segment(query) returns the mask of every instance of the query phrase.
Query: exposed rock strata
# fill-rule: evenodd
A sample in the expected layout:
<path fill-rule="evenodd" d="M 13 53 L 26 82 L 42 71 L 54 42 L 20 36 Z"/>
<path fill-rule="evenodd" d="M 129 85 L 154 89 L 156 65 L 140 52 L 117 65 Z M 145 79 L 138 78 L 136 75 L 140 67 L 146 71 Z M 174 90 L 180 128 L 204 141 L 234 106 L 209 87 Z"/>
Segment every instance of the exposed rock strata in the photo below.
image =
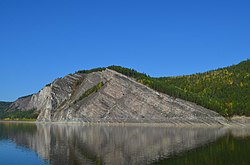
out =
<path fill-rule="evenodd" d="M 228 121 L 217 113 L 192 103 L 177 98 L 173 98 L 165 94 L 159 93 L 137 82 L 130 78 L 112 70 L 107 69 L 101 72 L 95 72 L 87 74 L 76 73 L 68 75 L 63 78 L 57 79 L 48 86 L 44 87 L 41 91 L 36 94 L 24 98 L 20 98 L 10 106 L 13 108 L 22 110 L 35 109 L 40 113 L 37 119 L 39 121 L 70 121 L 93 122 L 113 122 L 138 123 L 159 123 L 182 124 L 227 124 Z M 89 89 L 101 82 L 105 83 L 104 86 L 96 92 L 80 100 L 78 99 Z"/>

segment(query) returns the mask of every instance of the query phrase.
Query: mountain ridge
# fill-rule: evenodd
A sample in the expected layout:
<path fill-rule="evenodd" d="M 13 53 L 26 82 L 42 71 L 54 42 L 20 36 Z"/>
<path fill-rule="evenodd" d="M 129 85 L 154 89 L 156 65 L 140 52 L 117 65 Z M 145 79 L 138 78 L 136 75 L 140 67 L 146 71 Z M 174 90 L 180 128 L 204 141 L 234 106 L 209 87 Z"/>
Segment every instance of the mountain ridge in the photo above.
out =
<path fill-rule="evenodd" d="M 58 121 L 63 122 L 87 122 L 96 123 L 100 122 L 109 123 L 165 123 L 178 125 L 183 124 L 190 124 L 195 123 L 209 125 L 227 124 L 227 120 L 215 112 L 209 110 L 195 104 L 177 98 L 173 98 L 165 94 L 160 93 L 140 83 L 135 81 L 135 79 L 126 76 L 113 70 L 105 69 L 106 70 L 89 73 L 77 73 L 68 75 L 63 78 L 57 79 L 48 86 L 46 86 L 39 92 L 31 96 L 21 98 L 15 102 L 10 106 L 9 111 L 17 109 L 20 111 L 24 111 L 28 109 L 33 109 L 39 114 L 36 121 L 54 122 Z M 86 92 L 102 83 L 103 84 L 92 93 L 81 98 Z"/>
<path fill-rule="evenodd" d="M 188 123 L 191 120 L 183 120 L 180 114 L 184 114 L 191 108 L 195 112 L 189 113 L 189 117 L 197 119 L 198 118 L 194 115 L 198 109 L 210 114 L 213 114 L 207 109 L 199 106 L 199 102 L 191 100 L 186 96 L 190 89 L 179 85 L 182 83 L 178 84 L 179 78 L 183 79 L 189 77 L 211 73 L 222 70 L 224 71 L 225 68 L 186 76 L 168 77 L 153 78 L 143 73 L 140 73 L 132 69 L 125 68 L 118 66 L 111 66 L 103 68 L 96 68 L 89 70 L 81 70 L 73 74 L 66 75 L 64 78 L 59 78 L 55 80 L 50 84 L 46 85 L 42 90 L 35 94 L 17 99 L 8 109 L 6 114 L 18 111 L 25 112 L 29 111 L 38 115 L 37 120 L 40 121 L 73 121 L 96 122 L 123 122 L 167 122 L 176 117 Z M 131 86 L 138 88 L 142 96 L 145 95 L 144 87 L 147 92 L 153 94 L 149 96 L 157 103 L 159 104 L 161 115 L 157 115 L 158 111 L 152 114 L 151 117 L 147 116 L 150 112 L 148 106 L 146 112 L 142 113 L 143 105 L 152 106 L 148 100 L 144 101 L 135 89 L 134 91 L 140 99 L 136 100 L 138 108 L 134 111 L 134 107 L 126 105 L 126 99 L 118 101 L 121 98 L 116 98 L 116 93 L 122 88 L 129 91 Z M 113 102 L 120 102 L 115 104 L 121 107 L 116 111 L 122 114 L 114 114 L 113 116 L 124 118 L 124 115 L 131 116 L 126 120 L 115 120 L 111 117 L 108 121 L 111 103 Z M 243 75 L 249 75 L 249 60 L 246 60 L 237 65 L 226 67 L 227 70 L 231 68 L 241 71 L 246 70 Z M 93 116 L 93 112 L 97 114 L 93 107 L 97 107 L 100 111 L 104 111 L 102 115 Z M 128 94 L 129 92 L 126 93 L 122 92 L 123 96 L 132 99 L 134 98 Z M 162 97 L 169 101 L 162 103 L 160 100 Z M 121 109 L 131 109 L 127 112 L 121 112 Z M 106 89 L 112 92 L 111 97 L 107 93 Z M 110 86 L 110 80 L 113 84 L 113 86 L 107 88 L 107 84 Z M 119 86 L 120 84 L 130 84 L 130 86 Z M 163 113 L 164 109 L 168 111 L 167 115 Z M 177 109 L 183 111 L 178 115 Z M 180 91 L 185 92 L 185 98 Z M 191 103 L 183 100 L 193 101 L 195 103 Z M 175 107 L 175 109 L 170 110 L 170 106 Z M 108 99 L 104 102 L 100 101 L 100 98 L 104 100 Z M 100 108 L 94 104 L 101 104 Z M 230 116 L 227 114 L 219 113 L 225 116 Z M 136 115 L 131 115 L 132 110 Z M 199 111 L 199 117 L 203 117 Z M 216 113 L 212 115 L 219 117 Z M 199 122 L 203 124 L 202 118 Z M 246 86 L 250 84 L 246 81 Z M 247 100 L 250 96 L 245 96 Z M 182 104 L 182 108 L 177 108 Z M 156 110 L 157 107 L 150 108 Z M 153 115 L 157 118 L 152 119 Z M 67 114 L 64 112 L 67 108 Z M 80 117 L 77 113 L 82 114 Z M 92 119 L 97 116 L 96 120 Z M 224 118 L 221 123 L 225 122 Z M 115 85 L 120 87 L 115 88 Z"/>

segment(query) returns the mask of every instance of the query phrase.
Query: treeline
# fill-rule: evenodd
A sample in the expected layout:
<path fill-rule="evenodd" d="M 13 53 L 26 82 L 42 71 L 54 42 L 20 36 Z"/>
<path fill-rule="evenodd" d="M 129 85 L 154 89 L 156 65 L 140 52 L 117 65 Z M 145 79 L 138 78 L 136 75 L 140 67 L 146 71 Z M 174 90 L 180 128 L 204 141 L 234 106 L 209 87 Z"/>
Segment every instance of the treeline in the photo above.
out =
<path fill-rule="evenodd" d="M 81 73 L 86 74 L 94 72 L 102 71 L 106 69 L 105 67 L 98 67 L 100 68 L 95 68 L 88 70 L 80 70 L 75 73 Z"/>
<path fill-rule="evenodd" d="M 136 78 L 140 77 L 144 77 L 146 76 L 147 78 L 147 75 L 143 73 L 137 72 L 136 70 L 123 67 L 119 66 L 111 65 L 113 66 L 103 67 L 95 68 L 88 70 L 80 70 L 75 73 L 80 73 L 87 74 L 100 71 L 103 71 L 108 68 L 109 69 L 116 71 L 130 77 Z"/>
<path fill-rule="evenodd" d="M 137 79 L 145 77 L 150 77 L 148 76 L 144 73 L 137 72 L 136 70 L 132 69 L 126 68 L 119 66 L 112 65 L 112 66 L 107 67 L 107 68 L 115 71 L 125 75 L 129 77 L 135 78 Z"/>
<path fill-rule="evenodd" d="M 7 119 L 11 120 L 18 119 L 35 119 L 37 118 L 39 114 L 34 110 L 20 111 L 22 110 L 9 111 L 3 110 L 5 111 L 1 111 L 0 114 L 0 119 Z"/>

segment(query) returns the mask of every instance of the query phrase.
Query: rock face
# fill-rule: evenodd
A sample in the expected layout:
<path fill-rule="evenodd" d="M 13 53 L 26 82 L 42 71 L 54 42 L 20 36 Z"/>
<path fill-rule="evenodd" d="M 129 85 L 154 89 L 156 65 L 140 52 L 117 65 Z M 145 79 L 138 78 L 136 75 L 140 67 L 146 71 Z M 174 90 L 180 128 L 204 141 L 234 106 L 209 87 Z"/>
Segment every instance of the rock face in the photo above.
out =
<path fill-rule="evenodd" d="M 202 124 L 226 124 L 228 121 L 217 113 L 192 103 L 177 98 L 173 98 L 165 94 L 159 93 L 143 85 L 128 77 L 107 68 L 106 70 L 87 74 L 77 73 L 68 75 L 63 78 L 56 79 L 53 83 L 45 87 L 39 92 L 33 95 L 18 99 L 18 100 L 11 105 L 12 108 L 23 110 L 35 109 L 40 113 L 37 119 L 39 121 L 71 121 L 94 122 L 108 122 L 115 123 L 119 122 L 132 123 L 159 123 L 182 124 L 193 124 L 197 123 Z M 97 90 L 92 90 L 100 83 L 103 85 Z"/>

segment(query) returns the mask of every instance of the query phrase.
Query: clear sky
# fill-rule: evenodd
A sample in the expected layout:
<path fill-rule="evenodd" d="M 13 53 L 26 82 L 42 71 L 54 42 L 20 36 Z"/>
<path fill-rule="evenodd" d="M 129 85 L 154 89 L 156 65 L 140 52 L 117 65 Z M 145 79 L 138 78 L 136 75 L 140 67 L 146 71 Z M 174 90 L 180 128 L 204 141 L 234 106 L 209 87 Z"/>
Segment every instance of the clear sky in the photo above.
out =
<path fill-rule="evenodd" d="M 0 0 L 0 55 L 1 63 L 0 100 L 12 101 L 21 96 L 37 92 L 44 86 L 57 78 L 81 69 L 112 65 L 119 65 L 135 69 L 153 76 L 168 76 L 181 75 L 201 72 L 238 63 L 250 57 L 250 0 L 199 0 L 195 1 L 189 0 L 119 0 L 46 0 Z"/>

